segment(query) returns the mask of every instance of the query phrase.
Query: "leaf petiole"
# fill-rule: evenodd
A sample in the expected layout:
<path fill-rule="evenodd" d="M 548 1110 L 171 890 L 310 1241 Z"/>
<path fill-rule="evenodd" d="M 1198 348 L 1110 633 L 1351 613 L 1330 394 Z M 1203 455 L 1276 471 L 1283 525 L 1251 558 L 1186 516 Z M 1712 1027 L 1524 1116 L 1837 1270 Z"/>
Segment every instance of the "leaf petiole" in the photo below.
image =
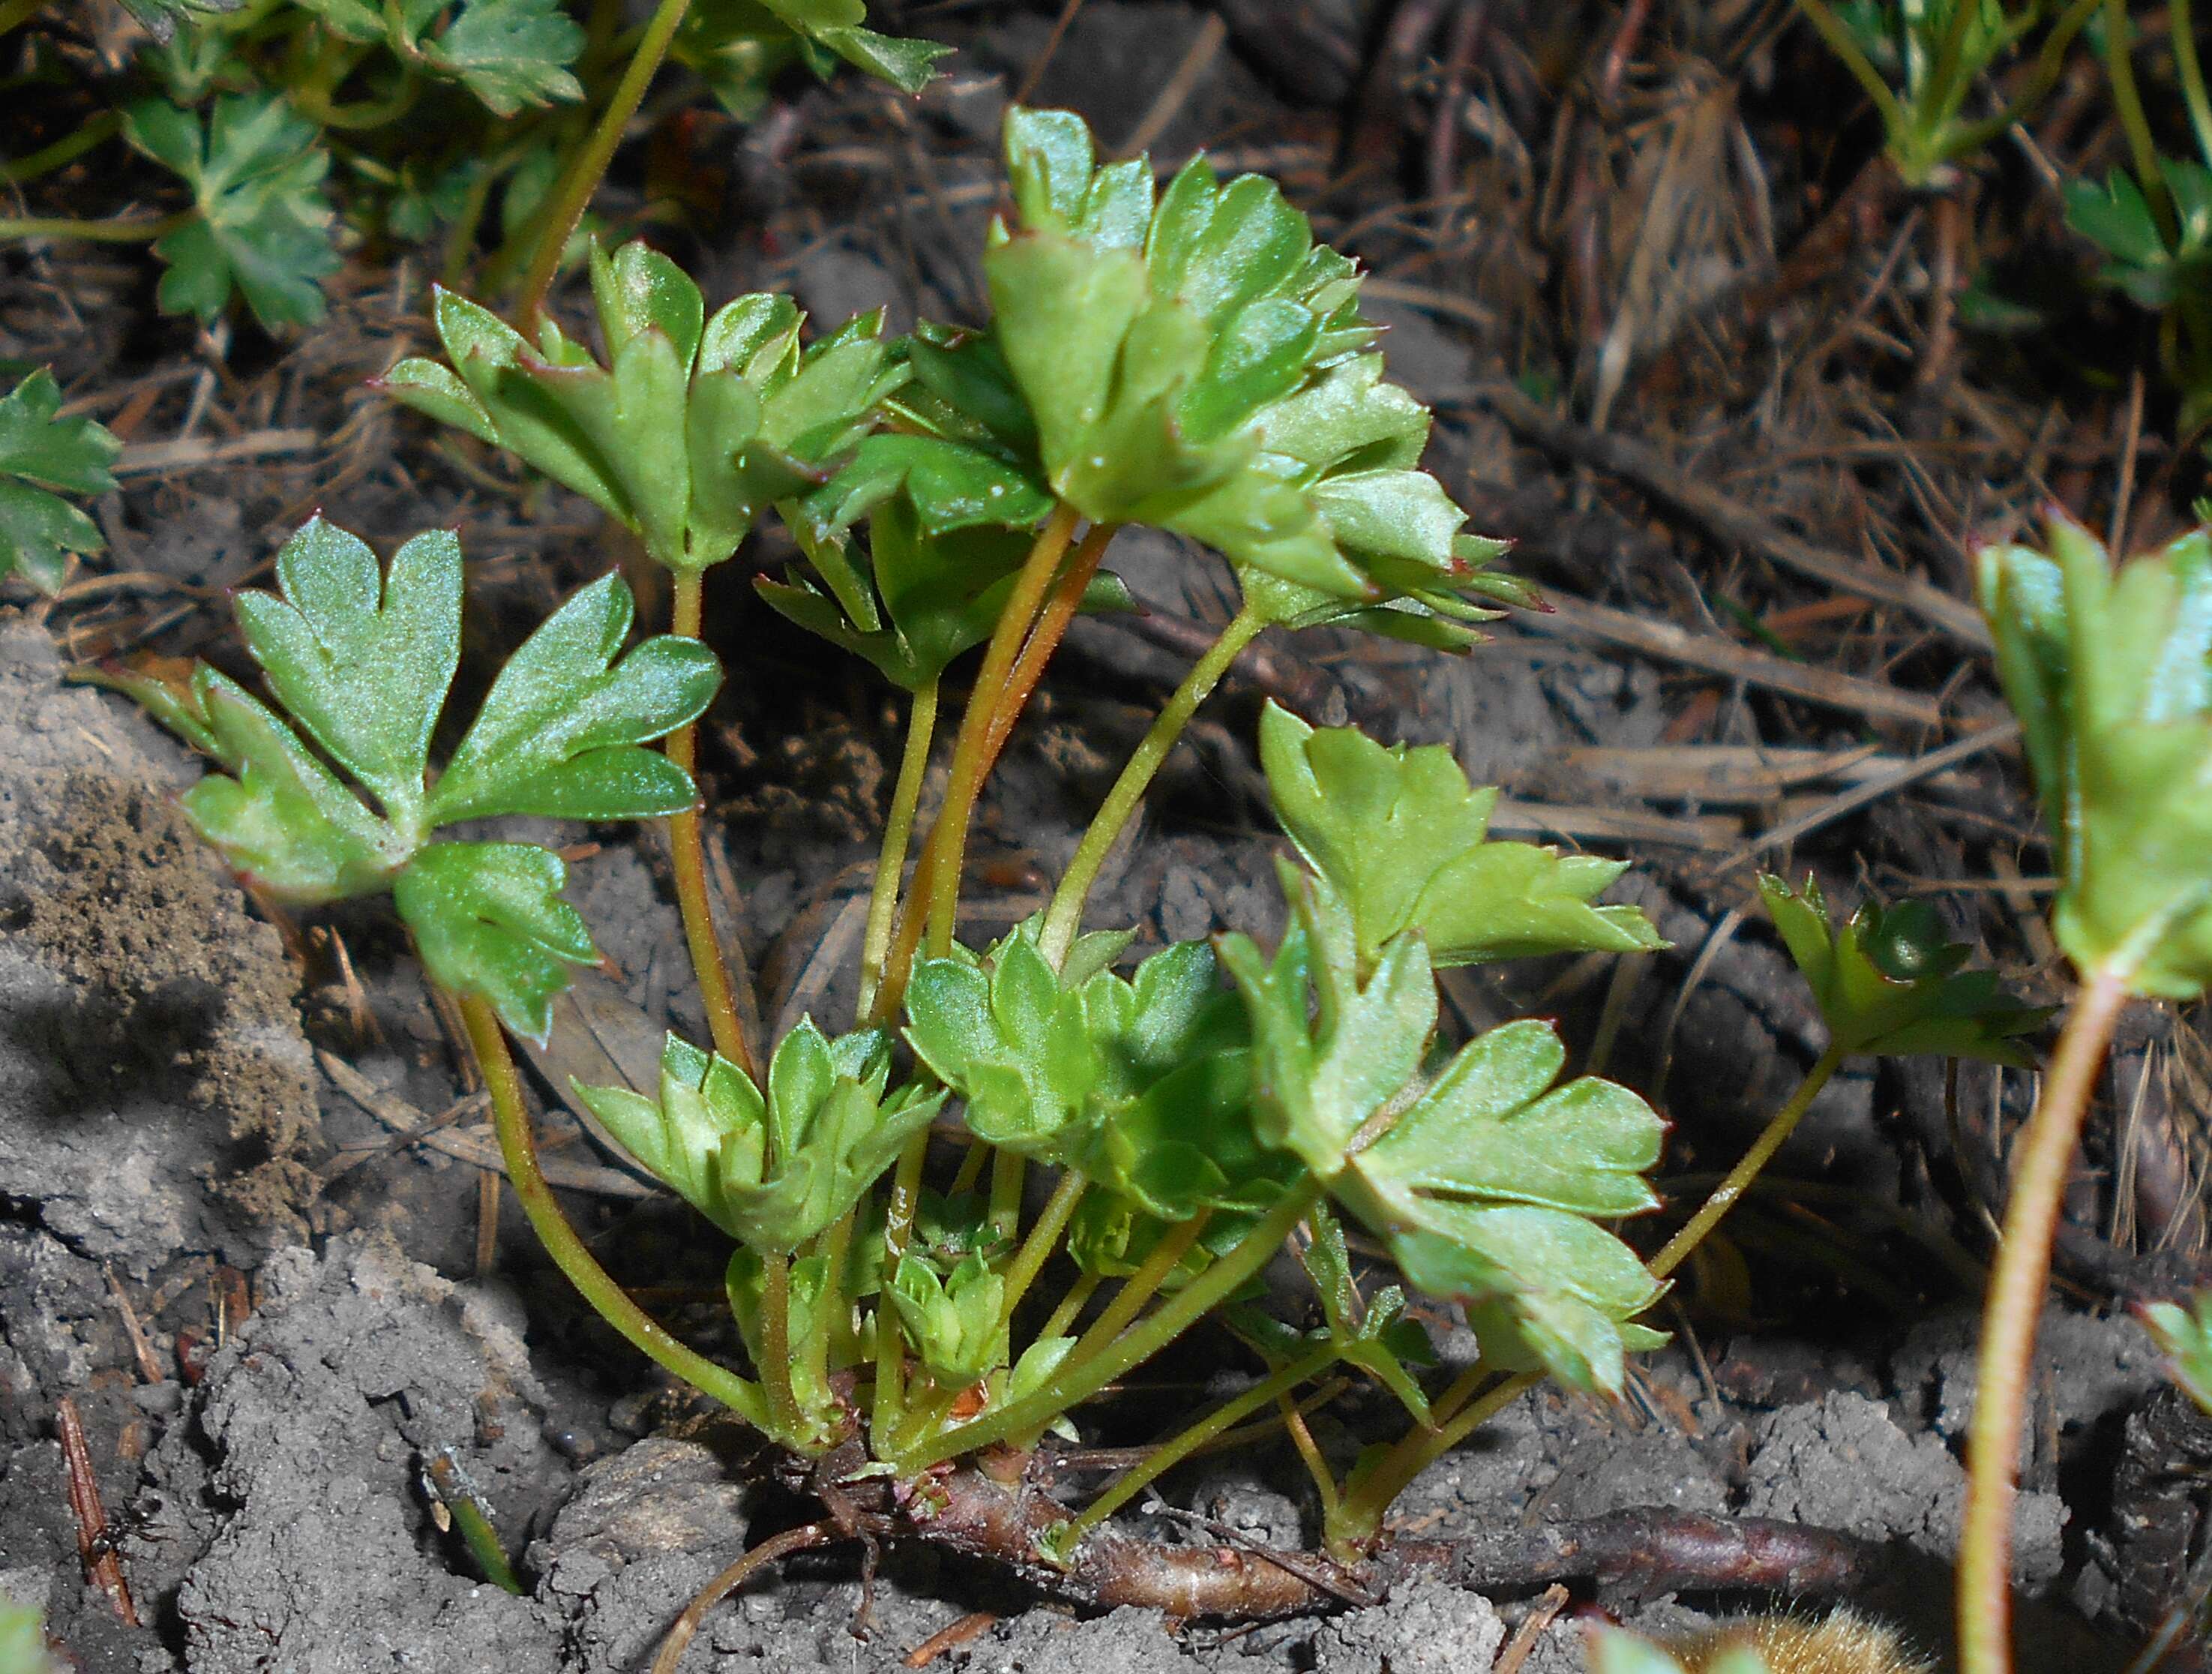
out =
<path fill-rule="evenodd" d="M 914 695 L 902 760 L 879 849 L 864 940 L 857 1020 L 866 1020 L 872 1012 L 889 950 L 902 874 L 934 738 L 941 682 L 934 678 Z"/>
<path fill-rule="evenodd" d="M 95 220 L 60 217 L 0 217 L 0 240 L 58 240 L 124 243 L 158 240 L 191 222 L 197 211 L 183 210 L 164 216 L 107 220 Z"/>
<path fill-rule="evenodd" d="M 725 1405 L 756 1428 L 765 1428 L 769 1415 L 759 1385 L 690 1350 L 641 1308 L 602 1267 L 563 1214 L 543 1172 L 516 1067 L 497 1015 L 488 1000 L 472 992 L 455 995 L 472 1051 L 492 1103 L 495 1126 L 507 1178 L 538 1237 L 555 1263 L 594 1310 L 630 1342 L 671 1373 Z"/>
<path fill-rule="evenodd" d="M 1147 788 L 1195 713 L 1243 649 L 1268 624 L 1266 617 L 1248 602 L 1186 676 L 1136 748 L 1093 819 L 1055 891 L 1040 938 L 1040 948 L 1048 963 L 1059 967 L 1073 945 L 1088 897 L 1111 849 L 1139 806 Z"/>

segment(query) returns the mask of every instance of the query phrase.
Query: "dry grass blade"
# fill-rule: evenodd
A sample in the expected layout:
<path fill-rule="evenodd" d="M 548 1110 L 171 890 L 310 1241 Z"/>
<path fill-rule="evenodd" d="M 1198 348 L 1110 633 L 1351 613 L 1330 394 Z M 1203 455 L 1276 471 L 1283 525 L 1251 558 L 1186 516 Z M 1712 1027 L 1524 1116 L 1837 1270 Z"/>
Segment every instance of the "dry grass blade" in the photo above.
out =
<path fill-rule="evenodd" d="M 76 1526 L 78 1551 L 87 1578 L 106 1594 L 119 1620 L 131 1628 L 141 1625 L 117 1555 L 108 1542 L 108 1527 L 80 1414 L 71 1398 L 64 1396 L 57 1403 L 56 1427 L 66 1468 L 69 1500 Z"/>

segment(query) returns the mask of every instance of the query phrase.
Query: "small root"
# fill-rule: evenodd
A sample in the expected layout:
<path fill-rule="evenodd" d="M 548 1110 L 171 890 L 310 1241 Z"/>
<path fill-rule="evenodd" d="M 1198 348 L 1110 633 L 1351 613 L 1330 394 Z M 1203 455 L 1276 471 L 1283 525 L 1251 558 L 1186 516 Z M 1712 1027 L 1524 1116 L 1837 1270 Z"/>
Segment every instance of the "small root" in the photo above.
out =
<path fill-rule="evenodd" d="M 705 1616 L 720 1602 L 745 1583 L 756 1571 L 795 1553 L 826 1546 L 847 1537 L 830 1524 L 817 1523 L 803 1525 L 760 1543 L 725 1569 L 693 1598 L 671 1628 L 653 1662 L 651 1674 L 675 1674 L 684 1654 Z"/>

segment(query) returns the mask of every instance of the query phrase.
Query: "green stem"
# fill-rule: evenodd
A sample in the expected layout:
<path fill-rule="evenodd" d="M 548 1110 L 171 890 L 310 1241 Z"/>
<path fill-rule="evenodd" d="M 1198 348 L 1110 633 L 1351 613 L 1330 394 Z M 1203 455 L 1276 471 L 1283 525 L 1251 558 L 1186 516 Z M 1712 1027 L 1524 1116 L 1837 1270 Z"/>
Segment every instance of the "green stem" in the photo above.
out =
<path fill-rule="evenodd" d="M 696 807 L 671 817 L 667 823 L 673 874 L 684 931 L 717 1054 L 739 1068 L 758 1085 L 765 1083 L 737 1007 L 734 988 L 714 917 L 707 875 L 701 814 Z M 703 571 L 675 572 L 671 631 L 682 637 L 700 638 L 703 605 Z M 696 780 L 696 723 L 692 721 L 668 734 L 663 746 L 669 759 Z"/>
<path fill-rule="evenodd" d="M 763 1427 L 767 1411 L 759 1386 L 691 1350 L 641 1310 L 601 1266 L 563 1215 L 543 1173 L 516 1068 L 495 1010 L 481 995 L 456 995 L 474 1056 L 492 1101 L 495 1125 L 508 1181 L 546 1252 L 599 1314 L 643 1354 L 757 1427 Z"/>
<path fill-rule="evenodd" d="M 2178 229 L 2174 210 L 2158 159 L 2157 148 L 2136 80 L 2130 52 L 2131 40 L 2125 0 L 2105 0 L 2106 74 L 2115 110 L 2128 143 L 2134 171 L 2162 239 L 2169 248 L 2177 247 Z"/>
<path fill-rule="evenodd" d="M 787 1444 L 799 1446 L 805 1440 L 805 1427 L 793 1389 L 789 1333 L 789 1257 L 781 1255 L 764 1255 L 761 1326 L 763 1364 L 756 1368 L 766 1393 L 770 1434 Z"/>
<path fill-rule="evenodd" d="M 1112 1347 L 1073 1367 L 1064 1366 L 1048 1383 L 1025 1397 L 985 1414 L 938 1437 L 898 1464 L 908 1474 L 1049 1421 L 1097 1392 L 1128 1370 L 1163 1349 L 1261 1271 L 1322 1193 L 1321 1183 L 1310 1180 L 1286 1196 L 1232 1248 L 1143 1321 L 1122 1334 Z"/>
<path fill-rule="evenodd" d="M 568 243 L 606 170 L 687 12 L 690 0 L 659 0 L 628 66 L 581 153 L 568 167 L 560 192 L 549 207 L 538 244 L 525 277 L 516 319 L 525 337 L 535 338 L 537 320 Z"/>
<path fill-rule="evenodd" d="M 1075 1344 L 1063 1362 L 1063 1369 L 1071 1369 L 1109 1348 L 1158 1293 L 1200 1236 L 1212 1212 L 1206 1210 L 1164 1233 L 1144 1261 L 1123 1282 L 1117 1293 Z"/>
<path fill-rule="evenodd" d="M 928 1144 L 927 1130 L 908 1143 L 895 1170 L 890 1199 L 886 1208 L 882 1284 L 874 1318 L 876 1336 L 876 1373 L 869 1427 L 879 1457 L 884 1452 L 884 1440 L 894 1434 L 901 1423 L 904 1405 L 904 1350 L 896 1313 L 887 1300 L 896 1271 L 908 1244 L 917 1208 Z"/>
<path fill-rule="evenodd" d="M 1002 1324 L 1010 1327 L 1017 1307 L 1056 1247 L 1073 1212 L 1088 1187 L 1089 1181 L 1076 1170 L 1065 1170 L 1053 1193 L 1004 1276 L 1005 1291 Z"/>
<path fill-rule="evenodd" d="M 1055 508 L 1035 541 L 994 628 L 963 718 L 948 771 L 945 801 L 923 846 L 875 999 L 872 1020 L 883 1024 L 896 1015 L 926 928 L 934 953 L 950 950 L 968 825 L 988 766 L 988 746 L 991 715 L 1020 648 L 1072 540 L 1080 514 L 1065 503 Z"/>
<path fill-rule="evenodd" d="M 1346 1490 L 1334 1525 L 1328 1532 L 1332 1548 L 1359 1544 L 1374 1537 L 1391 1505 L 1429 1465 L 1462 1443 L 1520 1395 L 1542 1381 L 1546 1374 L 1537 1370 L 1510 1376 L 1475 1399 L 1476 1392 L 1492 1374 L 1479 1364 L 1463 1373 L 1431 1409 L 1432 1428 L 1413 1430 L 1395 1445 L 1375 1468 L 1356 1480 Z"/>
<path fill-rule="evenodd" d="M 22 185 L 67 165 L 119 132 L 123 123 L 119 113 L 111 111 L 94 116 L 70 134 L 20 160 L 0 165 L 0 180 L 13 185 Z"/>
<path fill-rule="evenodd" d="M 1083 910 L 1109 853 L 1133 814 L 1149 785 L 1194 714 L 1245 647 L 1268 623 L 1249 603 L 1241 609 L 1181 683 L 1137 747 L 1098 810 L 1055 891 L 1040 938 L 1040 950 L 1056 968 L 1065 959 L 1079 928 Z"/>
<path fill-rule="evenodd" d="M 338 104 L 324 93 L 306 85 L 296 85 L 288 89 L 287 97 L 301 113 L 322 127 L 343 131 L 362 131 L 380 129 L 398 119 L 412 107 L 421 91 L 420 81 L 411 72 L 404 75 L 398 89 L 382 100 L 364 100 L 344 105 Z"/>
<path fill-rule="evenodd" d="M 2169 0 L 2169 22 L 2177 73 L 2202 161 L 2212 167 L 2212 99 L 2208 99 L 2206 82 L 2194 38 L 2191 14 L 2193 0 Z"/>
<path fill-rule="evenodd" d="M 890 947 L 901 881 L 935 734 L 940 685 L 934 678 L 914 695 L 902 760 L 879 849 L 864 940 L 858 1018 L 864 1020 L 871 1014 Z"/>
<path fill-rule="evenodd" d="M 1065 1293 L 1037 1334 L 1041 1339 L 1064 1336 L 1100 1285 L 1103 1275 L 1095 1272 L 1085 1272 Z"/>
<path fill-rule="evenodd" d="M 1121 1475 L 1071 1524 L 1072 1534 L 1078 1538 L 1097 1528 L 1150 1483 L 1249 1414 L 1272 1403 L 1328 1367 L 1338 1357 L 1334 1344 L 1318 1348 L 1263 1379 L 1153 1451 L 1137 1464 Z"/>
<path fill-rule="evenodd" d="M 993 1154 L 991 1182 L 986 1214 L 994 1243 L 1011 1243 L 1018 1234 L 1027 1161 L 1018 1152 L 1000 1147 Z"/>
<path fill-rule="evenodd" d="M 1301 1406 L 1286 1393 L 1277 1397 L 1284 1427 L 1316 1488 L 1321 1503 L 1325 1525 L 1340 1515 L 1340 1494 L 1332 1470 L 1315 1440 Z"/>
<path fill-rule="evenodd" d="M 844 1288 L 848 1257 L 858 1208 L 848 1211 L 821 1237 L 816 1252 L 823 1257 L 824 1265 L 823 1294 L 811 1319 L 809 1335 L 801 1349 L 810 1377 L 810 1387 L 818 1389 L 827 1387 L 830 1344 L 836 1320 L 849 1312 L 849 1304 Z"/>
<path fill-rule="evenodd" d="M 1823 0 L 1796 0 L 1798 8 L 1860 85 L 1880 113 L 1886 134 L 1894 142 L 1909 131 L 1905 113 L 1893 90 L 1861 48 L 1850 30 Z"/>
<path fill-rule="evenodd" d="M 1990 1282 L 1978 1358 L 1978 1378 L 1968 1448 L 1969 1486 L 1957 1568 L 1960 1660 L 1963 1674 L 2008 1674 L 2011 1667 L 2009 1615 L 2012 1523 L 2024 1405 L 2037 1325 L 2045 1294 L 2052 1245 L 2069 1168 L 2112 1034 L 2130 994 L 2125 970 L 2117 959 L 2095 971 L 2079 994 L 2060 1038 L 2034 1110 L 2018 1143 L 2010 1199 Z"/>
<path fill-rule="evenodd" d="M 104 221 L 56 217 L 0 217 L 0 240 L 43 240 L 125 243 L 156 240 L 191 222 L 198 211 L 183 210 L 165 216 Z"/>
<path fill-rule="evenodd" d="M 1819 1058 L 1789 1101 L 1770 1120 L 1756 1141 L 1713 1191 L 1696 1214 L 1674 1235 L 1648 1266 L 1654 1279 L 1666 1278 L 1688 1257 L 1749 1188 L 1790 1134 L 1848 1054 L 1832 1043 Z"/>
<path fill-rule="evenodd" d="M 2063 69 L 2069 46 L 2105 0 L 2075 0 L 2046 33 L 2034 64 L 2012 100 L 1996 115 L 1953 129 L 1946 149 L 1953 156 L 1971 155 L 2028 116 L 2056 83 Z"/>

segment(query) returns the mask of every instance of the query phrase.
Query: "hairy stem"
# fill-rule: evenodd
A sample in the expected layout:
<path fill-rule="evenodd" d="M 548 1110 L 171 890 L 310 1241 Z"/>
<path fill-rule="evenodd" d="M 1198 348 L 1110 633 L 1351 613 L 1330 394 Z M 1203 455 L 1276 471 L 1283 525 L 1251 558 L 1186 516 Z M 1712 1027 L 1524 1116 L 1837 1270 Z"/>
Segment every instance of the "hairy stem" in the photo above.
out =
<path fill-rule="evenodd" d="M 1026 1171 L 1026 1160 L 1019 1153 L 1002 1147 L 993 1154 L 991 1184 L 988 1201 L 987 1217 L 994 1241 L 1011 1243 L 1018 1234 Z"/>
<path fill-rule="evenodd" d="M 1321 1184 L 1310 1180 L 1287 1195 L 1233 1247 L 1143 1321 L 1122 1333 L 1112 1346 L 1073 1367 L 1065 1366 L 1040 1390 L 949 1431 L 899 1463 L 909 1473 L 1043 1424 L 1088 1398 L 1130 1369 L 1163 1349 L 1261 1271 L 1322 1194 Z"/>
<path fill-rule="evenodd" d="M 902 878 L 936 729 L 940 683 L 933 679 L 913 697 L 902 757 L 880 846 L 864 938 L 858 1020 L 865 1020 L 872 1012 L 889 950 Z"/>
<path fill-rule="evenodd" d="M 628 66 L 584 148 L 566 170 L 560 192 L 546 210 L 538 241 L 523 283 L 516 319 L 524 336 L 534 338 L 538 317 L 565 249 L 623 137 L 687 12 L 690 0 L 659 0 Z"/>
<path fill-rule="evenodd" d="M 1064 1336 L 1102 1282 L 1102 1275 L 1094 1272 L 1082 1274 L 1063 1294 L 1038 1333 L 1041 1339 Z"/>
<path fill-rule="evenodd" d="M 1235 616 L 1179 685 L 1141 740 L 1097 812 L 1054 892 L 1040 938 L 1040 952 L 1055 968 L 1064 960 L 1079 929 L 1084 908 L 1109 853 L 1138 807 L 1146 791 L 1193 716 L 1244 648 L 1268 624 L 1249 603 Z"/>
<path fill-rule="evenodd" d="M 927 927 L 933 952 L 945 953 L 951 946 L 968 825 L 988 767 L 987 747 L 992 713 L 1017 656 L 1071 542 L 1079 514 L 1065 504 L 1057 508 L 1036 539 L 994 629 L 963 719 L 951 763 L 945 804 L 926 841 L 875 998 L 872 1020 L 884 1024 L 896 1014 Z"/>
<path fill-rule="evenodd" d="M 716 1052 L 744 1070 L 757 1084 L 763 1084 L 761 1069 L 738 1013 L 732 979 L 714 918 L 707 878 L 702 817 L 696 808 L 670 817 L 667 829 L 678 904 L 686 940 Z M 672 631 L 683 637 L 699 638 L 702 618 L 703 572 L 675 572 Z M 670 760 L 696 779 L 697 727 L 693 721 L 668 734 L 664 747 Z"/>
<path fill-rule="evenodd" d="M 2130 994 L 2125 970 L 2116 960 L 2095 971 L 2075 999 L 2027 1125 L 2021 1135 L 2001 1242 L 1991 1272 L 1978 1358 L 1978 1382 L 1968 1446 L 1969 1485 L 1958 1564 L 1958 1610 L 1962 1674 L 2007 1674 L 2011 1666 L 2009 1625 L 2011 1530 L 2025 1396 L 2066 1176 L 2109 1041 Z"/>
<path fill-rule="evenodd" d="M 811 1322 L 809 1334 L 800 1350 L 811 1379 L 810 1388 L 827 1387 L 830 1343 L 837 1319 L 848 1312 L 851 1303 L 845 1292 L 847 1261 L 858 1208 L 848 1211 L 822 1235 L 817 1252 L 824 1258 L 824 1291 Z"/>
<path fill-rule="evenodd" d="M 1126 1279 L 1115 1296 L 1073 1348 L 1062 1365 L 1071 1371 L 1086 1360 L 1108 1348 L 1134 1320 L 1196 1243 L 1210 1217 L 1210 1211 L 1205 1211 L 1165 1233 L 1133 1273 Z"/>
<path fill-rule="evenodd" d="M 1691 1254 L 1756 1180 L 1847 1056 L 1832 1043 L 1820 1056 L 1791 1098 L 1773 1117 L 1745 1155 L 1714 1190 L 1699 1210 L 1678 1231 L 1648 1266 L 1654 1278 L 1666 1278 Z"/>
<path fill-rule="evenodd" d="M 598 1313 L 626 1339 L 671 1373 L 722 1403 L 755 1427 L 764 1427 L 766 1408 L 758 1385 L 691 1350 L 643 1312 L 601 1266 L 563 1215 L 542 1172 L 518 1074 L 496 1014 L 483 996 L 471 993 L 455 995 L 480 1073 L 492 1100 L 495 1126 L 508 1179 L 533 1229 L 550 1257 Z"/>
<path fill-rule="evenodd" d="M 1079 1536 L 1096 1528 L 1146 1486 L 1247 1415 L 1290 1394 L 1299 1385 L 1325 1371 L 1338 1358 L 1334 1344 L 1317 1349 L 1263 1379 L 1157 1448 L 1145 1460 L 1117 1477 L 1073 1523 Z"/>

